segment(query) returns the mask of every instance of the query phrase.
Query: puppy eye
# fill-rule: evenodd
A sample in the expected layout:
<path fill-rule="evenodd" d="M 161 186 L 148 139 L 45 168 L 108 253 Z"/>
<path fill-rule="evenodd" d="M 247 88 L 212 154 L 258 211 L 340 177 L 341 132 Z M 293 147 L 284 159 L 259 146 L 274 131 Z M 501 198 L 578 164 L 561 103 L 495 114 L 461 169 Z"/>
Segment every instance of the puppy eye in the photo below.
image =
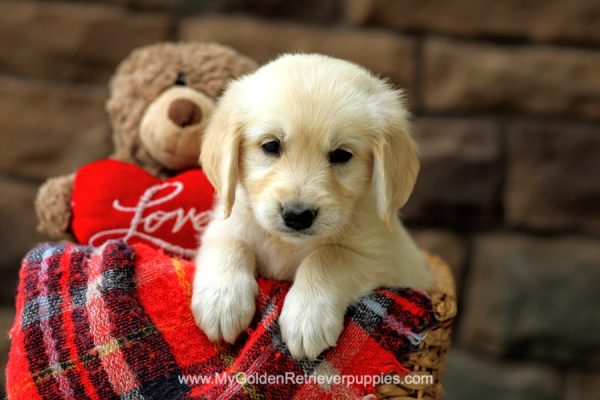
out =
<path fill-rule="evenodd" d="M 335 164 L 342 164 L 347 162 L 353 157 L 352 153 L 346 150 L 339 148 L 329 153 L 329 159 L 330 163 Z"/>
<path fill-rule="evenodd" d="M 187 84 L 186 75 L 182 72 L 180 72 L 177 76 L 177 77 L 174 83 L 177 86 L 186 86 Z"/>
<path fill-rule="evenodd" d="M 280 155 L 281 151 L 281 146 L 279 141 L 274 140 L 265 143 L 261 146 L 263 150 L 266 154 L 275 155 Z"/>

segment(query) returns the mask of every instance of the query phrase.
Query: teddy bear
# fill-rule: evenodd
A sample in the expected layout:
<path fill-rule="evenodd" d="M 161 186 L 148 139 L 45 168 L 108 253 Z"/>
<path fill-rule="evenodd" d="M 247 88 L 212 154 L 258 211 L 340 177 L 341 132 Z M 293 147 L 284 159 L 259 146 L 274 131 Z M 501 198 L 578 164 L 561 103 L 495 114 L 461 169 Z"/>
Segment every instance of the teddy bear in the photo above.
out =
<path fill-rule="evenodd" d="M 214 43 L 160 43 L 135 50 L 120 64 L 110 82 L 110 94 L 106 104 L 113 134 L 114 152 L 110 158 L 137 165 L 155 177 L 163 179 L 190 168 L 197 167 L 202 134 L 217 99 L 221 95 L 229 81 L 257 69 L 256 62 L 230 48 Z M 35 208 L 39 221 L 38 230 L 54 238 L 71 236 L 73 186 L 77 175 L 72 173 L 67 175 L 51 178 L 40 187 L 35 202 Z"/>

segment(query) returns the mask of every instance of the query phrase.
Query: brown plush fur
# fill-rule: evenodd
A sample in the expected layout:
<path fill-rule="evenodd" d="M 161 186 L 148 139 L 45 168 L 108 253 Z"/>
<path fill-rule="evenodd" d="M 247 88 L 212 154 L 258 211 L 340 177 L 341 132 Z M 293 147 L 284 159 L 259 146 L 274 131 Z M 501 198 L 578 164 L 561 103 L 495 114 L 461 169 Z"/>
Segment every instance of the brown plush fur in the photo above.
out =
<path fill-rule="evenodd" d="M 167 43 L 139 49 L 133 52 L 119 67 L 110 84 L 111 96 L 107 103 L 107 109 L 111 119 L 114 134 L 115 152 L 116 157 L 139 164 L 155 173 L 169 175 L 166 171 L 149 156 L 147 149 L 140 145 L 139 134 L 139 125 L 144 112 L 161 93 L 172 86 L 180 72 L 185 73 L 188 86 L 214 99 L 221 95 L 228 81 L 254 70 L 257 66 L 253 61 L 228 48 L 215 44 L 198 44 L 194 43 L 178 44 Z"/>
<path fill-rule="evenodd" d="M 222 94 L 230 80 L 255 70 L 257 63 L 227 47 L 211 43 L 162 43 L 137 49 L 121 63 L 110 83 L 110 96 L 106 105 L 113 131 L 114 153 L 112 157 L 139 165 L 156 176 L 166 177 L 180 170 L 194 166 L 181 160 L 198 160 L 200 139 L 215 100 Z M 34 206 L 39 219 L 38 230 L 52 237 L 61 237 L 67 235 L 71 214 L 70 200 L 74 178 L 74 174 L 49 179 L 39 190 Z M 182 98 L 196 104 L 201 121 L 196 121 L 196 113 L 193 119 L 196 123 L 190 126 L 180 127 L 169 118 L 169 110 L 172 100 Z M 175 85 L 177 78 L 182 72 L 185 76 L 185 87 Z M 162 147 L 170 146 L 168 153 Z M 147 123 L 142 126 L 143 119 Z"/>

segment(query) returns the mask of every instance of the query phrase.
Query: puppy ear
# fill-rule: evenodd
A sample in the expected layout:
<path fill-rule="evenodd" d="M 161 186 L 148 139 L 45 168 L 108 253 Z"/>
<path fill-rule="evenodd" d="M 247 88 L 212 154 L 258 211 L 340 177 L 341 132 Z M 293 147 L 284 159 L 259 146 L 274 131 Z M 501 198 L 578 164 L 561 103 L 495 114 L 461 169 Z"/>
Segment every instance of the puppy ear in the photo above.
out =
<path fill-rule="evenodd" d="M 413 189 L 419 169 L 417 146 L 410 134 L 410 126 L 408 113 L 403 103 L 401 92 L 388 89 L 382 95 L 378 102 L 377 112 L 383 122 L 373 151 L 373 186 L 375 193 L 378 213 L 381 219 L 391 226 L 398 211 L 407 201 Z"/>
<path fill-rule="evenodd" d="M 235 195 L 238 178 L 239 151 L 241 142 L 241 130 L 236 117 L 236 109 L 231 92 L 229 89 L 222 97 L 214 110 L 203 136 L 200 158 L 200 163 L 206 175 L 216 190 L 218 195 L 224 203 L 224 219 L 230 216 L 235 199 Z"/>

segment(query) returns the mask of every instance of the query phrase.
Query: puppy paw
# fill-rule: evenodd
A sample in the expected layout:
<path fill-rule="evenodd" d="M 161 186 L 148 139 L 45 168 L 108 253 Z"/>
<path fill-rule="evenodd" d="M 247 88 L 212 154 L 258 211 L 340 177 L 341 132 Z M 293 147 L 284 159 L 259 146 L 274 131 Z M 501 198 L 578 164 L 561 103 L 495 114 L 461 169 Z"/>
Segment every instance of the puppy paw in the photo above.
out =
<path fill-rule="evenodd" d="M 286 296 L 279 322 L 283 340 L 286 344 L 292 356 L 296 359 L 306 357 L 312 360 L 316 359 L 324 350 L 335 345 L 343 329 L 344 306 L 335 303 L 332 299 L 325 296 L 319 298 L 313 297 L 309 294 L 304 294 L 292 287 Z"/>
<path fill-rule="evenodd" d="M 197 324 L 211 341 L 216 342 L 223 340 L 229 343 L 234 343 L 239 334 L 248 327 L 255 313 L 255 301 L 258 291 L 258 287 L 255 277 L 247 274 L 241 274 L 235 277 L 227 276 L 218 278 L 206 276 L 206 280 L 201 276 L 196 279 L 192 297 L 192 311 Z"/>

